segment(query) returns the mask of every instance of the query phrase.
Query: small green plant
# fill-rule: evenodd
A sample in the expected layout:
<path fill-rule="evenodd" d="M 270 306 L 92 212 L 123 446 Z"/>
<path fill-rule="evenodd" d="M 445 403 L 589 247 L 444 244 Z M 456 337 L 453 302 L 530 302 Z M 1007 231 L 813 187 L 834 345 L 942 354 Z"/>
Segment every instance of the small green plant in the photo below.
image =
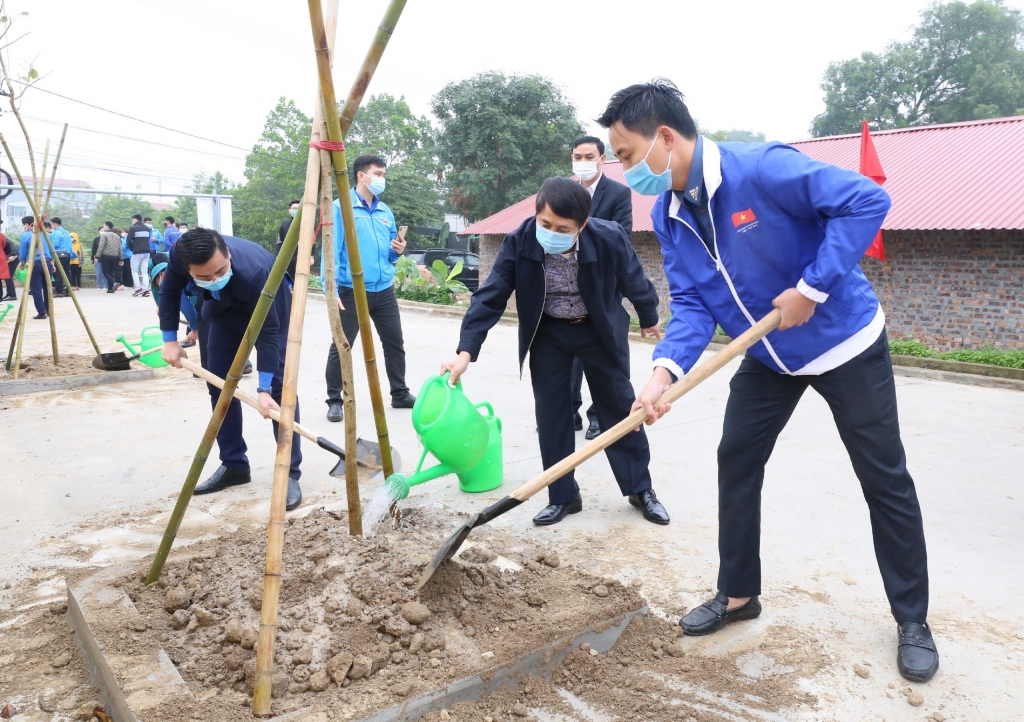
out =
<path fill-rule="evenodd" d="M 1020 350 L 1010 351 L 1001 351 L 989 348 L 976 349 L 978 350 L 960 349 L 948 352 L 936 353 L 935 357 L 940 359 L 983 364 L 1019 369 L 1024 369 L 1024 351 Z"/>
<path fill-rule="evenodd" d="M 889 339 L 890 354 L 895 355 L 900 355 L 922 357 L 933 357 L 935 353 L 924 344 L 910 337 L 900 339 Z"/>
<path fill-rule="evenodd" d="M 447 305 L 453 305 L 459 295 L 467 293 L 468 290 L 464 284 L 455 278 L 463 271 L 463 264 L 460 260 L 450 272 L 442 260 L 435 260 L 429 270 L 432 277 L 431 283 L 421 275 L 415 262 L 412 259 L 402 256 L 397 263 L 394 284 L 397 296 L 408 300 Z"/>

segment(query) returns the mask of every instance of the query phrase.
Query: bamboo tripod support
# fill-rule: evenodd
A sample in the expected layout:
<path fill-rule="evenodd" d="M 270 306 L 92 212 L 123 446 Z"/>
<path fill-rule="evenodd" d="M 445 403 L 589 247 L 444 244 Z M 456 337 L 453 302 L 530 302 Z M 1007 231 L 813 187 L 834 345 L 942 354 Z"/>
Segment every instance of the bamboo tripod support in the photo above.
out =
<path fill-rule="evenodd" d="M 361 260 L 351 203 L 340 202 L 349 266 L 352 277 L 354 294 L 369 388 L 385 478 L 394 473 L 389 436 L 380 385 L 369 315 Z M 331 71 L 320 0 L 308 0 L 323 105 L 329 139 L 333 142 L 343 142 L 343 130 L 337 107 L 337 100 Z M 350 92 L 345 107 L 345 131 L 349 127 L 390 37 L 405 5 L 407 0 L 391 0 Z M 349 191 L 349 181 L 346 154 L 344 150 L 332 150 L 331 155 L 339 196 Z"/>
<path fill-rule="evenodd" d="M 56 269 L 61 275 L 83 324 L 92 346 L 97 354 L 102 353 L 90 326 L 80 302 L 61 264 L 55 263 Z M 23 177 L 2 134 L 0 134 L 0 143 L 3 147 L 24 194 L 29 201 L 33 215 L 38 218 L 40 217 L 39 209 L 32 201 Z M 47 196 L 47 203 L 42 212 L 45 214 L 55 180 L 56 163 L 59 162 L 68 126 L 65 124 L 55 164 L 54 178 L 51 178 Z M 56 252 L 49 234 L 42 230 L 43 239 L 47 244 L 52 255 L 56 258 Z"/>
<path fill-rule="evenodd" d="M 291 223 L 299 226 L 299 240 L 283 376 L 277 449 L 271 497 L 266 560 L 258 642 L 256 649 L 256 672 L 252 708 L 254 715 L 270 715 L 273 675 L 274 644 L 277 630 L 286 508 L 297 394 L 297 385 L 309 280 L 310 260 L 315 233 L 316 211 L 321 170 L 319 150 L 310 147 L 308 151 L 304 190 L 301 203 L 302 218 Z M 338 0 L 330 3 L 326 24 L 330 29 L 329 43 L 333 47 L 337 24 Z M 316 103 L 311 135 L 317 141 L 323 120 L 322 104 Z M 355 457 L 353 445 L 346 457 Z"/>
<path fill-rule="evenodd" d="M 202 471 L 227 412 L 245 365 L 284 277 L 289 260 L 296 249 L 302 213 L 301 207 L 284 241 L 266 282 L 235 357 L 228 372 L 223 389 L 193 460 L 145 582 L 148 585 L 158 580 Z"/>
<path fill-rule="evenodd" d="M 50 331 L 53 362 L 56 367 L 60 362 L 54 307 L 54 298 L 52 277 L 47 268 L 43 275 L 46 287 L 47 303 L 47 318 Z M 36 232 L 39 236 L 38 242 L 42 252 L 41 256 L 45 260 L 45 252 L 42 248 L 42 234 L 46 232 L 43 223 L 45 218 L 36 214 Z M 42 208 L 42 186 L 40 182 L 36 190 L 35 207 L 38 209 Z M 49 151 L 50 142 L 47 138 L 44 154 L 43 169 L 44 174 L 47 164 L 47 158 Z M 51 261 L 55 266 L 59 264 L 59 259 L 51 255 Z M 55 180 L 56 170 L 56 162 L 52 176 Z M 51 194 L 47 193 L 47 203 Z"/>

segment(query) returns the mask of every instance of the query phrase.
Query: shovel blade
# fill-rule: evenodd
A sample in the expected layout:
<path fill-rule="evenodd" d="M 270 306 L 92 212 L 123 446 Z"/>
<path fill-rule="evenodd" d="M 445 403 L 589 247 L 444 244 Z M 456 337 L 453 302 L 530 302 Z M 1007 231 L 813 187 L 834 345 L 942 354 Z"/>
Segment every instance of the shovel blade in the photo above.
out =
<path fill-rule="evenodd" d="M 131 366 L 128 358 L 124 352 L 116 352 L 97 355 L 92 361 L 92 366 L 98 370 L 109 371 L 119 371 L 130 370 Z"/>

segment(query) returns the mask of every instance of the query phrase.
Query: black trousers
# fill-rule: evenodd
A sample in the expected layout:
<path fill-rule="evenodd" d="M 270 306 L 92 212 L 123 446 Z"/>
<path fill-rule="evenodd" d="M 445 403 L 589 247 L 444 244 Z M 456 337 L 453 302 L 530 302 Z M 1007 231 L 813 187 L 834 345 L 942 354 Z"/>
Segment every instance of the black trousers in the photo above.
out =
<path fill-rule="evenodd" d="M 130 264 L 130 258 L 123 258 L 123 266 L 118 266 L 117 268 L 119 272 L 120 280 L 118 281 L 121 285 L 134 288 L 134 281 Z"/>
<path fill-rule="evenodd" d="M 55 267 L 54 280 L 54 293 L 57 295 L 63 295 L 67 291 L 61 274 Z M 58 252 L 57 259 L 63 269 L 65 274 L 70 278 L 70 255 L 65 252 Z"/>
<path fill-rule="evenodd" d="M 817 376 L 791 376 L 778 373 L 747 355 L 731 382 L 722 438 L 718 451 L 719 477 L 719 590 L 731 597 L 755 596 L 761 593 L 760 532 L 760 504 L 765 466 L 777 440 L 806 388 L 812 387 L 829 405 L 842 440 L 848 452 L 868 506 L 876 557 L 893 615 L 898 623 L 926 623 L 928 607 L 928 573 L 922 517 L 914 483 L 908 471 L 900 435 L 895 388 L 887 339 L 885 332 L 871 347 L 842 366 Z"/>
<path fill-rule="evenodd" d="M 32 267 L 32 273 L 29 279 L 29 284 L 30 291 L 37 314 L 44 316 L 48 315 L 48 292 L 44 272 L 52 273 L 54 269 L 50 259 L 43 260 L 37 259 Z"/>
<path fill-rule="evenodd" d="M 17 257 L 9 261 L 4 257 L 0 255 L 0 263 L 6 263 L 8 268 L 9 276 L 5 281 L 6 285 L 6 296 L 16 297 L 16 289 L 14 276 L 19 264 Z"/>
<path fill-rule="evenodd" d="M 82 268 L 81 262 L 80 264 L 71 264 L 69 267 L 69 278 L 72 288 L 81 288 Z"/>
<path fill-rule="evenodd" d="M 582 399 L 582 384 L 584 373 L 582 360 L 577 357 L 574 361 L 572 371 L 571 389 L 572 393 L 572 403 L 574 415 L 578 414 L 583 402 Z M 586 412 L 587 420 L 592 423 L 597 421 L 596 405 L 592 403 Z"/>
<path fill-rule="evenodd" d="M 594 391 L 593 401 L 601 429 L 610 428 L 627 416 L 636 397 L 628 375 L 616 362 L 612 354 L 589 321 L 577 324 L 543 315 L 531 347 L 529 360 L 535 401 L 536 418 L 543 465 L 546 470 L 575 451 L 575 441 L 570 386 L 574 358 L 581 358 L 589 387 Z M 649 470 L 650 453 L 645 431 L 641 429 L 612 444 L 605 451 L 614 476 L 623 495 L 634 494 L 652 488 Z M 566 504 L 580 492 L 572 471 L 548 486 L 549 504 Z"/>
<path fill-rule="evenodd" d="M 394 289 L 390 287 L 380 292 L 366 292 L 370 316 L 382 344 L 385 367 L 392 397 L 402 396 L 410 391 L 405 382 L 406 360 L 399 308 Z M 339 286 L 338 294 L 344 308 L 341 312 L 342 329 L 349 344 L 353 349 L 359 326 L 353 289 Z M 342 381 L 338 351 L 333 342 L 328 355 L 325 375 L 328 392 L 327 404 L 342 400 Z"/>
<path fill-rule="evenodd" d="M 112 294 L 118 285 L 122 285 L 121 278 L 123 267 L 118 265 L 121 261 L 117 257 L 111 256 L 107 256 L 98 258 L 107 286 L 107 291 Z"/>

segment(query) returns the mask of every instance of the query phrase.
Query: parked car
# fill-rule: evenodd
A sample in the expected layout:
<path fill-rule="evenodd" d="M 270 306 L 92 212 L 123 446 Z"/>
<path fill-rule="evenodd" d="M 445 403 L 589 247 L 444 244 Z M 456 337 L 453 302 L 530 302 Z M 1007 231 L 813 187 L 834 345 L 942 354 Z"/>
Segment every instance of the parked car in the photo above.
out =
<path fill-rule="evenodd" d="M 423 254 L 422 259 L 417 260 L 417 264 L 431 268 L 435 260 L 441 260 L 449 269 L 453 269 L 459 261 L 463 261 L 463 269 L 456 278 L 464 284 L 471 291 L 475 291 L 479 286 L 479 255 L 460 249 L 428 249 Z"/>
<path fill-rule="evenodd" d="M 418 265 L 423 265 L 423 258 L 426 251 L 424 250 L 406 250 L 404 255 L 414 261 Z"/>

